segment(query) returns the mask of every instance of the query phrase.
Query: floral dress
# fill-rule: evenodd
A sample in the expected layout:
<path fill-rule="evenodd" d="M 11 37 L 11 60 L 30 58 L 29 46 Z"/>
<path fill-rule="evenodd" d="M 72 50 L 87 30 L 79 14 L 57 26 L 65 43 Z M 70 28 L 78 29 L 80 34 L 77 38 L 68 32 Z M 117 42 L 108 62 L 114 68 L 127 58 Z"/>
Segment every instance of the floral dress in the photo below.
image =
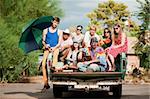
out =
<path fill-rule="evenodd" d="M 126 53 L 128 49 L 127 36 L 125 39 L 125 42 L 123 46 L 115 48 L 111 47 L 110 48 L 108 51 L 109 55 L 110 53 L 115 59 L 117 56 L 117 55 L 123 52 L 125 52 Z M 122 37 L 122 33 L 119 33 L 117 38 L 114 39 L 114 45 L 120 45 L 121 43 Z"/>

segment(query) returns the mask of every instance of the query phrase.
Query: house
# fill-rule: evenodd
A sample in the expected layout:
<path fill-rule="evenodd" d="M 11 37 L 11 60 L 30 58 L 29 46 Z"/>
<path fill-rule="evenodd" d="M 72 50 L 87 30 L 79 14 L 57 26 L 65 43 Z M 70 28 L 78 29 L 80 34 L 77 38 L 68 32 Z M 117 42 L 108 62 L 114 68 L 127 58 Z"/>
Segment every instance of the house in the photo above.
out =
<path fill-rule="evenodd" d="M 140 61 L 139 57 L 135 54 L 135 51 L 133 47 L 134 47 L 134 46 L 138 41 L 139 40 L 135 37 L 128 37 L 128 46 L 127 59 L 127 71 L 131 69 L 131 66 L 139 67 L 140 65 Z"/>

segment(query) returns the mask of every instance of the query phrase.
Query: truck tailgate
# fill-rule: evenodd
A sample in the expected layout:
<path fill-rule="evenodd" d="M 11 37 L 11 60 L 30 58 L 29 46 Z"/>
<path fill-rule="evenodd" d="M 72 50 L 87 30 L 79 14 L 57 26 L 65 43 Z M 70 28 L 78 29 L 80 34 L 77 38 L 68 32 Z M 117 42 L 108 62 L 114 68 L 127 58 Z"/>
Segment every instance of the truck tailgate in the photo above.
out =
<path fill-rule="evenodd" d="M 52 79 L 53 78 L 57 78 L 60 79 L 58 78 L 62 79 L 69 78 L 67 79 L 71 78 L 72 79 L 73 78 L 85 80 L 90 79 L 95 79 L 99 78 L 100 80 L 100 78 L 107 79 L 116 79 L 121 78 L 123 73 L 121 72 L 55 72 L 51 74 Z"/>

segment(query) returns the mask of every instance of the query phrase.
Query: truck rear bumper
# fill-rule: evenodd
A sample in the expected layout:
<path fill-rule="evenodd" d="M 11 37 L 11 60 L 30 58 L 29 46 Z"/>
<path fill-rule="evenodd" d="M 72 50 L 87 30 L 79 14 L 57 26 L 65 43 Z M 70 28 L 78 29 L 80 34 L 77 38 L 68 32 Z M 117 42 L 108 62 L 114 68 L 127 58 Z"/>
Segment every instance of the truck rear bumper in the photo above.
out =
<path fill-rule="evenodd" d="M 95 83 L 91 83 L 93 82 L 89 83 L 85 82 L 86 83 L 80 82 L 82 83 L 72 82 L 68 82 L 58 81 L 56 82 L 52 82 L 54 86 L 55 85 L 60 86 L 64 86 L 68 87 L 68 91 L 76 91 L 76 90 L 80 91 L 78 90 L 83 91 L 88 91 L 86 92 L 91 91 L 101 91 L 99 90 L 110 91 L 111 90 L 111 86 L 115 86 L 120 85 L 123 83 L 120 81 L 110 81 L 112 82 L 108 81 L 102 81 Z"/>
<path fill-rule="evenodd" d="M 112 82 L 108 81 L 102 81 L 98 82 L 94 84 L 95 86 L 102 85 L 118 85 L 123 83 L 120 81 L 110 81 Z M 77 82 L 73 82 L 67 81 L 69 82 L 61 81 L 52 81 L 53 84 L 58 85 L 77 85 L 75 86 L 80 85 L 80 82 L 78 85 Z M 83 83 L 81 84 L 83 85 L 85 84 Z M 86 85 L 90 85 L 92 84 L 88 84 Z"/>

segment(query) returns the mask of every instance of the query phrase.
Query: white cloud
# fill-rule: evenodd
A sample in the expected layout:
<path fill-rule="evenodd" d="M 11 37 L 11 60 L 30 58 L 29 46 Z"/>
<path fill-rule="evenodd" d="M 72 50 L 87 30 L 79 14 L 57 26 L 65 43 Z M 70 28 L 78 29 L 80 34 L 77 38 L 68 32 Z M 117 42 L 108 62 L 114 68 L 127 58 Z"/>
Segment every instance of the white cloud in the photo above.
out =
<path fill-rule="evenodd" d="M 78 7 L 85 8 L 96 8 L 97 6 L 95 5 L 98 5 L 98 2 L 93 2 L 89 1 L 91 2 L 82 2 L 77 4 Z"/>

